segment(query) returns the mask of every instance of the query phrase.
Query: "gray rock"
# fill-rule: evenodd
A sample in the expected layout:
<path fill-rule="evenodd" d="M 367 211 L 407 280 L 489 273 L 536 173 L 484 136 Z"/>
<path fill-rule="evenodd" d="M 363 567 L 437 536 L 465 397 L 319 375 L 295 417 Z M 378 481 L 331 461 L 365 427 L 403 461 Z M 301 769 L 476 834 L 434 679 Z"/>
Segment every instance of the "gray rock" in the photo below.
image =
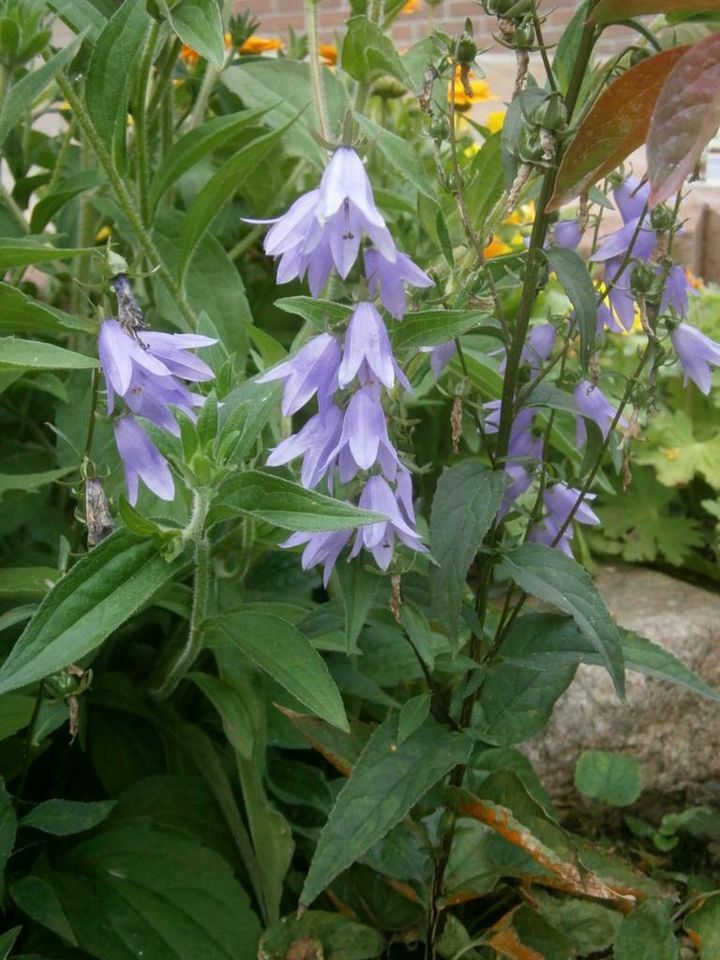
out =
<path fill-rule="evenodd" d="M 556 800 L 573 804 L 578 798 L 573 781 L 575 763 L 581 752 L 590 749 L 618 751 L 636 758 L 642 766 L 646 795 L 678 793 L 697 802 L 720 796 L 720 705 L 659 679 L 627 671 L 627 706 L 618 701 L 607 673 L 601 668 L 582 665 L 572 685 L 558 702 L 550 724 L 542 736 L 525 745 L 522 750 L 531 758 L 546 788 Z M 654 571 L 631 567 L 605 567 L 595 580 L 617 623 L 663 646 L 711 685 L 720 690 L 720 596 Z"/>

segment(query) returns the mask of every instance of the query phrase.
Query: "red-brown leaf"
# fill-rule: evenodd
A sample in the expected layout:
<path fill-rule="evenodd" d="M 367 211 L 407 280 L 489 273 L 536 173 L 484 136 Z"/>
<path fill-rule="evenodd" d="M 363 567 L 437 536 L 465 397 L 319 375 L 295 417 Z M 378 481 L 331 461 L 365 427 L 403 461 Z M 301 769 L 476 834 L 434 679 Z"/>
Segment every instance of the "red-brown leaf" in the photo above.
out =
<path fill-rule="evenodd" d="M 653 206 L 678 192 L 699 161 L 703 150 L 720 125 L 720 33 L 716 33 L 692 45 L 671 70 L 656 103 L 651 122 L 647 146 L 649 171 L 652 188 L 649 205 Z"/>
<path fill-rule="evenodd" d="M 600 0 L 590 19 L 591 22 L 600 25 L 645 15 L 652 14 L 680 12 L 687 13 L 720 12 L 720 0 Z"/>
<path fill-rule="evenodd" d="M 562 160 L 556 181 L 554 194 L 547 207 L 548 212 L 555 210 L 585 191 L 603 177 L 611 172 L 646 141 L 655 104 L 666 80 L 673 67 L 690 48 L 683 46 L 664 51 L 644 60 L 625 72 L 602 93 L 580 125 Z"/>

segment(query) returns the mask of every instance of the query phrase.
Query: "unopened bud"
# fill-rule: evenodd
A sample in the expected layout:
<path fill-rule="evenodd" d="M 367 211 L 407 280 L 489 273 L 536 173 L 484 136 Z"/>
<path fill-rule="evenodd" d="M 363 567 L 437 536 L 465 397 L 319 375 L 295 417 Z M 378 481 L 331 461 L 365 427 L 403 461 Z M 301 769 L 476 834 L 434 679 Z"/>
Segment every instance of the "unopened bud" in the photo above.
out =
<path fill-rule="evenodd" d="M 672 229 L 674 221 L 674 216 L 672 210 L 663 203 L 652 210 L 650 216 L 650 221 L 651 225 L 654 230 L 663 232 Z"/>
<path fill-rule="evenodd" d="M 648 264 L 642 263 L 638 263 L 633 268 L 631 274 L 631 292 L 635 298 L 641 297 L 645 297 L 652 289 L 656 279 L 655 271 Z"/>
<path fill-rule="evenodd" d="M 438 142 L 440 142 L 448 140 L 450 135 L 450 126 L 448 120 L 444 115 L 432 117 L 429 129 L 432 139 Z"/>
<path fill-rule="evenodd" d="M 567 125 L 567 110 L 560 94 L 551 94 L 535 107 L 532 113 L 532 122 L 538 126 L 550 131 L 555 131 L 564 129 Z"/>
<path fill-rule="evenodd" d="M 522 20 L 515 28 L 513 36 L 513 44 L 517 49 L 524 50 L 532 48 L 535 42 L 535 28 L 532 20 Z"/>
<path fill-rule="evenodd" d="M 470 64 L 474 61 L 477 54 L 477 47 L 471 35 L 465 30 L 461 35 L 457 42 L 456 49 L 456 57 L 459 63 L 465 63 Z"/>

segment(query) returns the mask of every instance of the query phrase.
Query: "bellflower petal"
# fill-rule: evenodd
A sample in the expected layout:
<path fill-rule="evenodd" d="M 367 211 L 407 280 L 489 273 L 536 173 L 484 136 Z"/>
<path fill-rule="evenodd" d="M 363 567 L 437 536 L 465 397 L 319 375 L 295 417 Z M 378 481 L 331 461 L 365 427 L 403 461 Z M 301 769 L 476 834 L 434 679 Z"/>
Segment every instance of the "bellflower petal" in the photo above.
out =
<path fill-rule="evenodd" d="M 285 380 L 282 408 L 283 415 L 289 416 L 296 412 L 303 406 L 317 393 L 320 406 L 324 405 L 335 388 L 340 360 L 340 347 L 336 339 L 327 333 L 323 333 L 307 342 L 292 358 L 279 364 L 259 377 L 256 382 L 263 383 L 278 380 Z"/>
<path fill-rule="evenodd" d="M 357 374 L 364 360 L 369 368 L 378 380 L 388 389 L 392 389 L 395 382 L 394 359 L 387 330 L 381 316 L 371 303 L 361 302 L 356 305 L 346 334 L 343 355 L 338 374 L 339 387 L 346 387 Z"/>
<path fill-rule="evenodd" d="M 406 310 L 405 283 L 418 287 L 428 287 L 433 285 L 432 279 L 426 274 L 406 255 L 398 252 L 396 261 L 393 263 L 387 260 L 377 248 L 369 248 L 364 253 L 365 269 L 369 291 L 375 297 L 379 292 L 382 304 L 395 319 L 401 319 Z"/>
<path fill-rule="evenodd" d="M 714 341 L 699 330 L 686 323 L 682 323 L 670 333 L 670 338 L 684 372 L 684 381 L 686 386 L 689 378 L 693 381 L 704 395 L 708 396 L 711 385 L 711 367 L 720 365 L 720 344 Z"/>
<path fill-rule="evenodd" d="M 174 499 L 174 482 L 167 462 L 147 435 L 132 416 L 124 416 L 114 422 L 115 441 L 124 467 L 129 502 L 133 505 L 137 502 L 138 494 L 139 480 L 143 481 L 150 490 L 163 500 L 169 501 Z"/>
<path fill-rule="evenodd" d="M 598 387 L 587 380 L 583 380 L 578 383 L 573 394 L 574 402 L 581 416 L 577 418 L 576 439 L 578 447 L 584 446 L 587 436 L 583 418 L 591 419 L 600 429 L 604 440 L 606 438 L 617 411 L 615 407 Z M 623 416 L 619 422 L 622 426 L 627 426 L 627 421 Z"/>

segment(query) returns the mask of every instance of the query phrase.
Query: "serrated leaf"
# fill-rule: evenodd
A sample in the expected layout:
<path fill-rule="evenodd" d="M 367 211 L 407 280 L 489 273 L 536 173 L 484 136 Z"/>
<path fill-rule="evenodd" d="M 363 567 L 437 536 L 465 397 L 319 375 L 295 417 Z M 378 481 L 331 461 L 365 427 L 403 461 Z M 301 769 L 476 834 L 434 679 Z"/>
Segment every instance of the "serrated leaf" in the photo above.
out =
<path fill-rule="evenodd" d="M 474 310 L 420 310 L 406 314 L 401 324 L 394 326 L 392 338 L 394 349 L 399 350 L 436 346 L 469 332 L 481 333 L 504 340 L 501 328 L 493 324 L 491 314 Z"/>
<path fill-rule="evenodd" d="M 204 58 L 217 66 L 221 66 L 224 61 L 223 27 L 220 10 L 216 0 L 179 0 L 179 2 L 170 8 L 167 15 L 171 27 L 181 40 Z"/>
<path fill-rule="evenodd" d="M 580 361 L 583 369 L 587 370 L 594 346 L 597 323 L 596 291 L 585 262 L 576 251 L 562 247 L 550 247 L 545 251 L 551 270 L 555 272 L 574 308 L 574 314 L 580 338 Z"/>
<path fill-rule="evenodd" d="M 345 616 L 345 636 L 347 652 L 352 651 L 363 627 L 367 616 L 371 608 L 381 579 L 365 570 L 360 562 L 336 565 L 333 572 L 333 579 L 339 590 Z"/>
<path fill-rule="evenodd" d="M 46 596 L 0 669 L 0 692 L 10 691 L 36 681 L 75 662 L 99 646 L 111 633 L 131 616 L 183 567 L 182 558 L 169 565 L 158 554 L 158 549 L 153 542 L 143 541 L 121 529 L 112 534 L 74 565 Z"/>
<path fill-rule="evenodd" d="M 431 596 L 434 611 L 452 637 L 457 636 L 458 624 L 468 569 L 493 521 L 502 502 L 505 486 L 505 478 L 503 473 L 492 471 L 477 461 L 468 460 L 451 468 L 446 468 L 440 478 L 432 505 L 430 526 L 433 555 L 440 567 L 430 577 Z"/>
<path fill-rule="evenodd" d="M 4 98 L 0 112 L 0 146 L 9 133 L 20 121 L 24 113 L 64 67 L 70 63 L 77 52 L 84 34 L 75 38 L 65 47 L 44 63 L 29 71 L 24 77 L 11 87 Z"/>
<path fill-rule="evenodd" d="M 582 121 L 562 159 L 556 181 L 553 195 L 545 210 L 549 212 L 558 209 L 588 189 L 604 176 L 611 172 L 646 141 L 654 108 L 666 80 L 674 66 L 689 48 L 676 47 L 647 58 L 626 71 L 602 92 Z"/>
<path fill-rule="evenodd" d="M 391 717 L 375 731 L 341 790 L 328 820 L 322 831 L 300 898 L 302 904 L 311 904 L 336 876 L 358 859 L 387 834 L 428 790 L 458 764 L 466 761 L 472 748 L 472 741 L 463 734 L 450 732 L 430 718 L 402 744 L 397 744 L 397 717 Z"/>
<path fill-rule="evenodd" d="M 670 487 L 688 483 L 699 473 L 712 485 L 718 484 L 720 475 L 720 435 L 711 435 L 706 439 L 699 439 L 695 433 L 703 427 L 702 423 L 694 423 L 683 409 L 672 412 L 665 412 L 652 419 L 647 438 L 647 443 L 636 457 L 636 463 L 652 465 L 661 484 Z"/>
<path fill-rule="evenodd" d="M 601 0 L 594 8 L 590 22 L 600 25 L 628 19 L 632 17 L 644 16 L 649 14 L 679 12 L 720 12 L 720 0 Z"/>
<path fill-rule="evenodd" d="M 134 66 L 143 49 L 143 39 L 150 23 L 145 0 L 124 0 L 103 29 L 95 44 L 85 80 L 86 106 L 100 139 L 112 150 L 117 135 L 125 129 L 131 85 L 134 79 Z"/>
<path fill-rule="evenodd" d="M 324 329 L 327 323 L 337 323 L 349 319 L 353 310 L 352 306 L 322 299 L 305 296 L 283 297 L 275 302 L 275 306 L 282 311 L 298 316 Z"/>
<path fill-rule="evenodd" d="M 635 758 L 608 751 L 589 750 L 582 753 L 578 759 L 575 769 L 575 785 L 579 791 L 589 798 L 614 806 L 621 807 L 635 803 L 642 790 L 642 776 L 639 763 Z"/>
<path fill-rule="evenodd" d="M 607 950 L 613 943 L 622 919 L 620 914 L 600 904 L 578 899 L 561 898 L 544 895 L 536 896 L 539 912 L 570 940 L 577 953 L 582 956 Z"/>
<path fill-rule="evenodd" d="M 118 802 L 113 800 L 90 802 L 82 802 L 58 799 L 52 799 L 36 805 L 32 811 L 23 817 L 20 824 L 23 827 L 30 827 L 55 836 L 66 836 L 90 830 L 97 826 L 107 818 Z"/>
<path fill-rule="evenodd" d="M 435 200 L 435 194 L 431 179 L 425 171 L 420 158 L 416 149 L 410 142 L 378 124 L 361 114 L 354 113 L 355 120 L 360 129 L 379 150 L 387 162 L 403 180 L 407 180 L 418 192 L 423 194 L 431 200 Z"/>
<path fill-rule="evenodd" d="M 342 699 L 324 661 L 304 634 L 292 624 L 276 616 L 252 610 L 241 609 L 213 620 L 212 625 L 218 627 L 257 666 L 271 676 L 293 696 L 319 717 L 342 730 L 349 730 Z"/>
<path fill-rule="evenodd" d="M 528 594 L 553 605 L 572 616 L 579 629 L 599 654 L 612 679 L 619 696 L 624 697 L 624 661 L 619 632 L 589 575 L 579 564 L 559 551 L 541 544 L 526 543 L 512 549 L 505 555 L 501 570 Z"/>
<path fill-rule="evenodd" d="M 623 920 L 614 944 L 614 960 L 678 960 L 678 943 L 675 937 L 669 908 L 671 904 L 666 905 L 659 901 L 649 900 L 641 904 Z"/>
<path fill-rule="evenodd" d="M 150 206 L 153 211 L 165 191 L 187 171 L 217 148 L 228 144 L 240 132 L 257 121 L 267 112 L 267 108 L 252 110 L 244 110 L 237 113 L 211 118 L 201 125 L 191 130 L 172 144 L 154 173 L 150 189 Z"/>
<path fill-rule="evenodd" d="M 346 21 L 346 32 L 342 48 L 342 66 L 344 71 L 358 81 L 367 82 L 389 73 L 402 83 L 409 87 L 410 81 L 402 61 L 391 39 L 374 23 L 363 16 L 355 16 Z"/>
<path fill-rule="evenodd" d="M 317 718 L 298 713 L 288 708 L 278 706 L 277 708 L 292 724 L 312 748 L 318 752 L 339 772 L 347 776 L 357 761 L 371 734 L 371 727 L 353 722 L 350 735 L 345 733 Z"/>
<path fill-rule="evenodd" d="M 278 143 L 288 127 L 295 123 L 298 118 L 297 115 L 284 127 L 257 137 L 244 146 L 220 167 L 200 191 L 186 216 L 182 240 L 183 252 L 183 271 L 187 268 L 188 262 L 201 238 L 223 206 L 237 190 L 243 179 L 251 174 Z"/>
<path fill-rule="evenodd" d="M 291 531 L 319 532 L 345 530 L 387 519 L 383 515 L 363 510 L 348 503 L 310 490 L 283 478 L 259 471 L 244 471 L 226 482 L 219 491 L 217 503 L 211 509 L 209 522 L 213 522 L 243 513 Z"/>
<path fill-rule="evenodd" d="M 58 346 L 38 341 L 10 338 L 0 338 L 0 369 L 19 368 L 30 370 L 67 369 L 92 369 L 98 367 L 98 361 L 94 358 L 85 356 L 74 351 L 67 350 Z"/>
<path fill-rule="evenodd" d="M 652 188 L 649 201 L 653 207 L 679 191 L 698 163 L 707 144 L 716 133 L 720 124 L 720 33 L 716 33 L 693 44 L 671 70 L 657 100 L 650 125 L 647 146 L 648 168 Z"/>

